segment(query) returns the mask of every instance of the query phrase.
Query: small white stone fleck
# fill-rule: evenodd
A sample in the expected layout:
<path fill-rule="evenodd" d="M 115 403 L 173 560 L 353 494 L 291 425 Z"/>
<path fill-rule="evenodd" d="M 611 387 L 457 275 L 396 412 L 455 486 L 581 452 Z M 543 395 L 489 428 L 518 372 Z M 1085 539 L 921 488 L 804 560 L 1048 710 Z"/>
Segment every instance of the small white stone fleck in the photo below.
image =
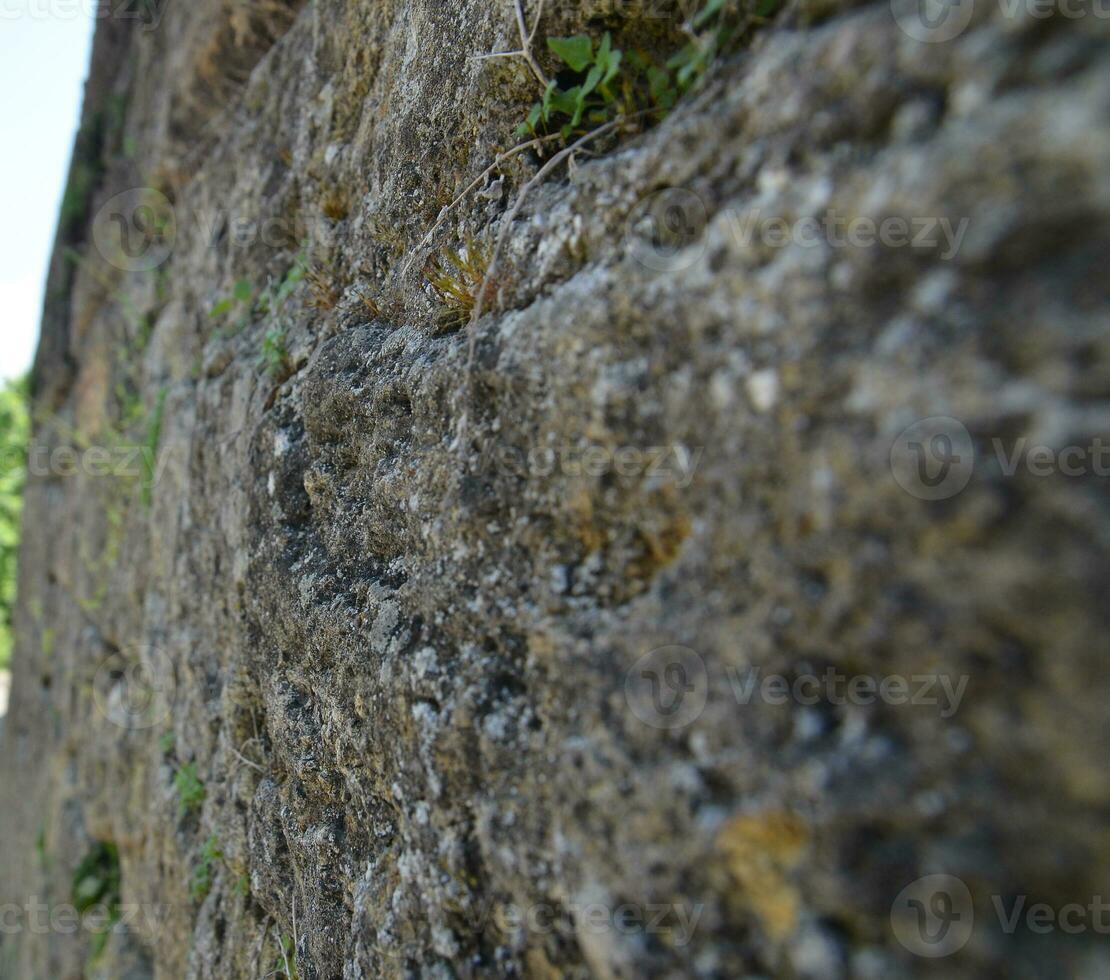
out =
<path fill-rule="evenodd" d="M 754 373 L 746 379 L 746 388 L 750 399 L 757 411 L 766 412 L 772 409 L 778 400 L 779 390 L 779 379 L 776 371 L 772 369 L 765 369 Z"/>
<path fill-rule="evenodd" d="M 721 371 L 716 371 L 710 381 L 710 395 L 715 407 L 719 410 L 726 410 L 732 404 L 734 392 L 732 380 L 728 373 Z"/>

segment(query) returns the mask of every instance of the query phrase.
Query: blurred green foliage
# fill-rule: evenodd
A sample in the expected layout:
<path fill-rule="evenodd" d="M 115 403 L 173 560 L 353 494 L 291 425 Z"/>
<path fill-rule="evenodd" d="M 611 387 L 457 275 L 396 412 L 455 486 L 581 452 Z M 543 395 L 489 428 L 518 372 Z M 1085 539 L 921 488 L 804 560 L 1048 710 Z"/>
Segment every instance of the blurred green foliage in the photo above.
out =
<path fill-rule="evenodd" d="M 12 639 L 11 630 L 16 588 L 17 562 L 20 534 L 20 518 L 26 467 L 26 453 L 29 435 L 29 417 L 27 407 L 27 383 L 25 379 L 0 383 L 0 669 L 6 669 L 10 659 Z"/>

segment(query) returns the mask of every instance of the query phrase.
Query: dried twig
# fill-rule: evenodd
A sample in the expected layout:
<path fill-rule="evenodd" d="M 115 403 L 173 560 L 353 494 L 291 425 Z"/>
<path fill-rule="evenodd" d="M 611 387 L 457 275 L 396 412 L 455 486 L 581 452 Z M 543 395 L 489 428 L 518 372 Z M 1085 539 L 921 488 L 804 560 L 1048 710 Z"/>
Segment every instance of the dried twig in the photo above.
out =
<path fill-rule="evenodd" d="M 533 51 L 533 41 L 542 15 L 544 0 L 538 0 L 537 8 L 532 30 L 528 30 L 525 21 L 522 4 L 522 0 L 515 0 L 515 12 L 521 40 L 521 55 L 541 85 L 546 89 L 549 83 L 547 77 L 536 60 Z"/>
<path fill-rule="evenodd" d="M 265 773 L 266 771 L 263 767 L 253 762 L 245 757 L 237 750 L 233 746 L 229 746 L 230 751 L 243 763 L 258 771 L 258 772 Z"/>
<path fill-rule="evenodd" d="M 486 60 L 505 57 L 518 57 L 523 59 L 541 86 L 546 89 L 549 84 L 549 80 L 534 55 L 533 46 L 543 12 L 544 0 L 539 0 L 531 31 L 527 27 L 521 0 L 514 0 L 515 13 L 521 45 L 519 49 L 503 52 L 494 52 L 477 56 L 477 60 Z"/>
<path fill-rule="evenodd" d="M 531 47 L 534 42 L 542 18 L 544 5 L 545 0 L 538 0 L 537 7 L 533 21 L 532 28 L 528 36 L 527 46 Z"/>
<path fill-rule="evenodd" d="M 488 179 L 490 175 L 509 159 L 529 149 L 535 148 L 543 144 L 560 138 L 560 134 L 556 133 L 545 136 L 534 138 L 516 146 L 498 155 L 492 163 L 468 185 L 463 190 L 441 213 L 431 228 L 416 247 L 402 268 L 401 273 L 402 278 L 407 274 L 416 258 L 432 241 L 435 235 L 456 207 L 473 191 Z"/>

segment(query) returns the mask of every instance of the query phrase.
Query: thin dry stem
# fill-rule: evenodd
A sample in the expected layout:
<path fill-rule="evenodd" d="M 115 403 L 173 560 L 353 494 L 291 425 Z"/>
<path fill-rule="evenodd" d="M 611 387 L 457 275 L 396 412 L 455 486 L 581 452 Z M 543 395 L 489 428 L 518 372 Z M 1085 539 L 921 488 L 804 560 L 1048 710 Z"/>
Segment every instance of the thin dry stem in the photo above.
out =
<path fill-rule="evenodd" d="M 551 134 L 547 136 L 534 138 L 516 146 L 498 155 L 492 163 L 468 185 L 443 211 L 410 256 L 402 268 L 401 274 L 402 278 L 408 273 L 418 254 L 430 244 L 436 234 L 456 207 L 474 190 L 487 180 L 489 176 L 508 160 L 522 152 L 559 138 L 559 134 Z"/>
<path fill-rule="evenodd" d="M 243 763 L 256 770 L 261 773 L 265 773 L 266 771 L 263 767 L 255 763 L 248 759 L 232 746 L 229 746 L 230 751 Z"/>
<path fill-rule="evenodd" d="M 536 29 L 542 16 L 543 0 L 539 0 L 532 31 L 527 28 L 522 4 L 522 0 L 515 0 L 515 11 L 521 42 L 521 55 L 541 85 L 546 89 L 549 83 L 547 77 L 536 60 L 532 50 Z"/>
<path fill-rule="evenodd" d="M 571 157 L 586 144 L 616 129 L 627 121 L 626 117 L 618 117 L 581 137 L 572 144 L 552 156 L 522 188 L 513 206 L 503 219 L 501 228 L 483 281 L 477 292 L 469 326 L 468 351 L 465 372 L 464 405 L 468 404 L 470 399 L 472 368 L 476 350 L 477 334 L 477 325 L 482 315 L 486 296 L 497 272 L 502 252 L 513 223 L 520 212 L 529 193 L 565 160 Z M 461 450 L 465 451 L 467 415 L 465 408 L 461 419 L 458 443 Z"/>

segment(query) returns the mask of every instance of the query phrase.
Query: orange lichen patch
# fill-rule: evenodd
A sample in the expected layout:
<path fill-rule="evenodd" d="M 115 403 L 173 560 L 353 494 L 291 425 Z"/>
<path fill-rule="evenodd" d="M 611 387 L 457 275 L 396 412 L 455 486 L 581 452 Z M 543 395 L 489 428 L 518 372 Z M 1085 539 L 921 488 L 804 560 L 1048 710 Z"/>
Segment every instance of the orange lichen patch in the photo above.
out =
<path fill-rule="evenodd" d="M 344 190 L 332 186 L 321 198 L 321 210 L 330 220 L 339 221 L 347 217 L 349 210 L 349 202 Z"/>
<path fill-rule="evenodd" d="M 691 532 L 691 522 L 686 515 L 681 513 L 671 517 L 661 528 L 649 530 L 640 529 L 639 537 L 644 550 L 642 557 L 628 566 L 628 575 L 633 578 L 649 578 L 673 562 L 678 555 L 683 543 Z"/>
<path fill-rule="evenodd" d="M 319 266 L 313 266 L 306 270 L 305 276 L 310 288 L 310 299 L 312 306 L 321 311 L 328 311 L 334 309 L 340 298 L 340 293 L 337 285 Z"/>
<path fill-rule="evenodd" d="M 609 538 L 606 528 L 596 523 L 593 497 L 588 486 L 580 483 L 567 497 L 565 507 L 575 537 L 578 541 L 585 556 L 601 549 L 608 543 Z"/>
<path fill-rule="evenodd" d="M 786 811 L 774 810 L 753 814 L 740 814 L 728 821 L 717 835 L 716 845 L 725 856 L 729 873 L 737 886 L 741 903 L 757 916 L 770 936 L 778 942 L 795 930 L 800 897 L 788 878 L 788 873 L 799 863 L 810 838 L 808 827 L 796 816 Z"/>
<path fill-rule="evenodd" d="M 527 951 L 525 956 L 528 969 L 528 975 L 539 980 L 561 980 L 566 974 L 552 966 L 544 950 L 540 948 L 534 948 Z"/>

